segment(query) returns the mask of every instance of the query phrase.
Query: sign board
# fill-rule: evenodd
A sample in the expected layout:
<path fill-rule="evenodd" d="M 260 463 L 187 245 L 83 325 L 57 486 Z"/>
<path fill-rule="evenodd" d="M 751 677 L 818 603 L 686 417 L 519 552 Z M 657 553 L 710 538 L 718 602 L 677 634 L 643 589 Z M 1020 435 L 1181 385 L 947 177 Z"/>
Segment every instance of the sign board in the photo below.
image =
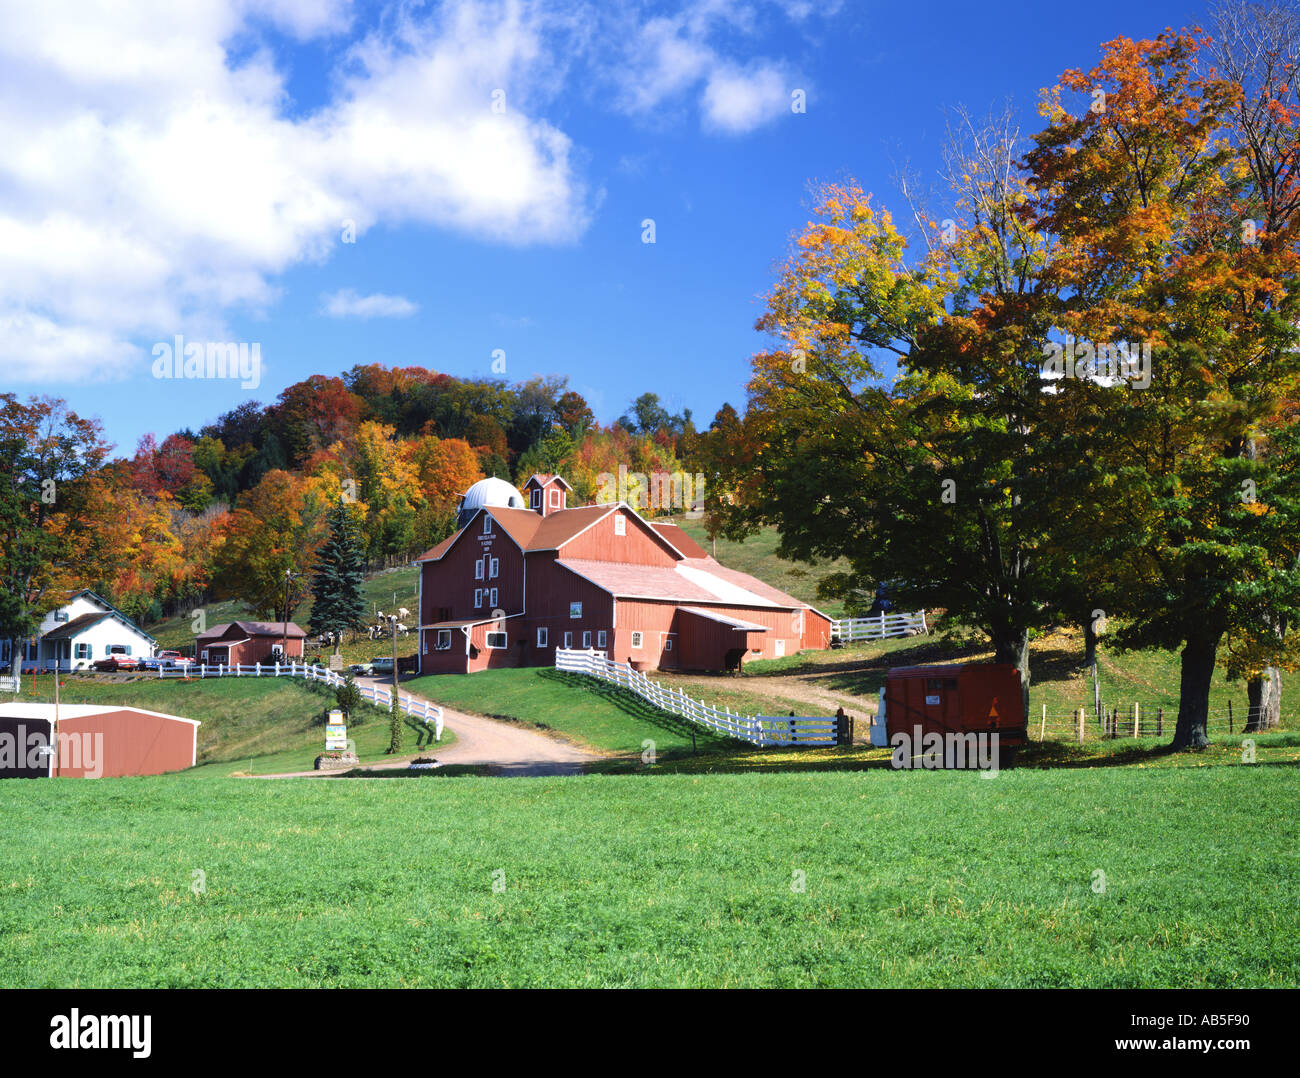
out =
<path fill-rule="evenodd" d="M 332 671 L 340 671 L 344 668 L 343 657 L 341 654 L 334 654 L 330 656 L 329 663 L 329 669 Z"/>
<path fill-rule="evenodd" d="M 939 695 L 927 695 L 925 701 L 927 706 L 939 706 L 941 703 L 941 699 Z"/>
<path fill-rule="evenodd" d="M 326 750 L 345 750 L 347 747 L 346 726 L 342 724 L 328 723 L 326 727 Z"/>

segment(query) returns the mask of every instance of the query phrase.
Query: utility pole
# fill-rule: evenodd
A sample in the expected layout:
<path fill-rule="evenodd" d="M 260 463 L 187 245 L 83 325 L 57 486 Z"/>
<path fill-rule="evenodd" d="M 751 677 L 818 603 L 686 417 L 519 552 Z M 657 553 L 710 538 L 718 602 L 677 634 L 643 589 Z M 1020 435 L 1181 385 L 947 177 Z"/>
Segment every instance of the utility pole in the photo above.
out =
<path fill-rule="evenodd" d="M 285 575 L 285 596 L 284 619 L 282 623 L 282 649 L 286 662 L 289 658 L 287 646 L 287 627 L 289 616 L 289 586 L 291 579 L 297 578 L 300 574 L 296 574 L 286 568 Z"/>

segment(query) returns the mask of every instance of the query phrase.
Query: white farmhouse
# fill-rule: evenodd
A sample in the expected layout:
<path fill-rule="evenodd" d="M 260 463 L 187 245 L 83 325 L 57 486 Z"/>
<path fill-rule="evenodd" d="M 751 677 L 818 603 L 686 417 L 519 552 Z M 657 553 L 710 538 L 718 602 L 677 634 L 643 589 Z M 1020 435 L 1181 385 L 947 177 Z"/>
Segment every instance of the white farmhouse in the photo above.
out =
<path fill-rule="evenodd" d="M 63 604 L 46 615 L 35 638 L 25 643 L 22 656 L 22 671 L 48 670 L 73 670 L 89 668 L 92 663 L 111 654 L 124 654 L 139 658 L 152 656 L 156 641 L 108 602 L 87 589 L 71 593 Z M 9 666 L 10 641 L 0 641 L 0 669 Z"/>

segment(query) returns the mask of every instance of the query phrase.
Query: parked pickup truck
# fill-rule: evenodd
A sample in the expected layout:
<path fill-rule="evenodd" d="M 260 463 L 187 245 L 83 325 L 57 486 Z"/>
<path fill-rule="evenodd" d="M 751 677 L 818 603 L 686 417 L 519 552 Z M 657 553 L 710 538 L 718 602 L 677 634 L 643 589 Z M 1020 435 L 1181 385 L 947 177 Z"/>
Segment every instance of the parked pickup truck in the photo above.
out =
<path fill-rule="evenodd" d="M 194 664 L 194 658 L 182 655 L 179 651 L 171 650 L 163 650 L 158 652 L 153 656 L 141 659 L 139 663 L 140 668 L 153 670 L 162 669 L 173 669 Z"/>

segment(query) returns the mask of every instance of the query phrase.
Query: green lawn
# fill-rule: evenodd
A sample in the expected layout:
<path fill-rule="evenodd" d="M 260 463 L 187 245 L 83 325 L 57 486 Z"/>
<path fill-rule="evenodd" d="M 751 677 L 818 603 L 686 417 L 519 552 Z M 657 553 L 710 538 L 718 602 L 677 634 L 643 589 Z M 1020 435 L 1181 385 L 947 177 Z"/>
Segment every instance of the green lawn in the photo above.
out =
<path fill-rule="evenodd" d="M 855 774 L 653 775 L 516 780 L 423 778 L 398 781 L 270 782 L 215 780 L 195 799 L 192 786 L 175 778 L 8 782 L 0 788 L 7 838 L 0 850 L 0 982 L 9 987 L 242 986 L 884 986 L 1295 987 L 1300 980 L 1300 853 L 1291 821 L 1299 808 L 1295 765 L 1253 766 L 1005 771 L 993 780 L 967 773 L 869 771 Z"/>
<path fill-rule="evenodd" d="M 185 773 L 197 777 L 218 777 L 251 769 L 258 774 L 285 771 L 310 770 L 324 747 L 324 717 L 334 704 L 334 693 L 323 686 L 291 678 L 228 678 L 185 681 L 144 677 L 119 683 L 82 676 L 65 677 L 60 693 L 63 703 L 107 703 L 144 708 L 199 720 L 199 766 Z M 388 713 L 369 704 L 362 704 L 363 723 L 351 722 L 348 730 L 362 762 L 383 761 L 390 742 Z M 24 677 L 21 697 L 3 696 L 0 700 L 20 699 L 25 702 L 53 701 L 52 677 Z M 428 747 L 432 732 L 421 720 L 406 718 L 405 750 L 415 753 Z M 442 748 L 455 740 L 450 731 L 443 731 Z"/>

